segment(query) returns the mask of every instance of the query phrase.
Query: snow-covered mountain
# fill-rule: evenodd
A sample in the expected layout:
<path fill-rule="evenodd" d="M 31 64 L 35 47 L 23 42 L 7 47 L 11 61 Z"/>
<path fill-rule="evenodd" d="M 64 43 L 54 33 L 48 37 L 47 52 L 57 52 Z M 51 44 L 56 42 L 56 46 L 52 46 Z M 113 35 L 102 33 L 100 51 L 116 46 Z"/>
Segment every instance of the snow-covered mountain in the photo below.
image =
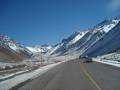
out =
<path fill-rule="evenodd" d="M 84 30 L 77 32 L 75 32 L 67 38 L 62 40 L 61 42 L 57 44 L 52 46 L 50 45 L 36 45 L 32 47 L 26 47 L 22 45 L 21 45 L 14 40 L 6 36 L 0 35 L 0 60 L 5 59 L 20 60 L 21 59 L 24 57 L 29 57 L 33 54 L 41 53 L 44 54 L 49 55 L 53 55 L 57 56 L 69 54 L 69 55 L 74 54 L 85 55 L 93 57 L 106 54 L 115 50 L 119 48 L 120 48 L 120 20 L 118 17 L 117 19 L 105 20 L 94 27 L 90 29 Z M 15 59 L 14 58 L 15 56 Z"/>
<path fill-rule="evenodd" d="M 52 53 L 50 54 L 55 54 L 59 55 L 63 54 L 69 50 L 72 50 L 72 45 L 73 45 L 79 41 L 88 31 L 83 31 L 81 32 L 76 32 L 71 35 L 71 36 L 66 39 L 63 39 L 61 43 L 57 44 L 53 50 L 51 51 Z"/>
<path fill-rule="evenodd" d="M 95 57 L 99 55 L 103 55 L 113 51 L 120 48 L 120 21 L 116 26 L 109 31 L 109 32 L 98 41 L 96 42 L 98 43 L 96 43 L 90 48 L 86 51 L 85 51 L 83 55 L 87 55 L 90 56 Z"/>
<path fill-rule="evenodd" d="M 63 39 L 61 43 L 57 44 L 56 47 L 54 47 L 50 53 L 52 55 L 60 55 L 65 54 L 72 53 L 76 52 L 80 54 L 78 55 L 82 55 L 84 52 L 84 55 L 87 55 L 88 53 L 85 53 L 86 51 L 90 52 L 88 51 L 92 51 L 92 50 L 91 46 L 92 47 L 101 40 L 104 38 L 102 37 L 106 37 L 106 40 L 109 36 L 107 38 L 106 36 L 108 33 L 114 31 L 113 28 L 114 30 L 114 28 L 119 26 L 119 24 L 118 24 L 120 20 L 118 19 L 112 19 L 110 20 L 105 20 L 94 27 L 90 29 L 81 31 L 80 32 L 76 32 L 66 39 Z M 91 52 L 89 53 L 90 55 L 91 53 Z"/>
<path fill-rule="evenodd" d="M 52 50 L 52 46 L 50 45 L 40 45 L 42 46 L 38 45 L 36 45 L 32 47 L 26 47 L 27 49 L 31 51 L 31 52 L 35 54 L 38 53 L 44 53 L 44 54 Z"/>
<path fill-rule="evenodd" d="M 31 53 L 27 48 L 22 45 L 18 43 L 14 40 L 7 36 L 1 35 L 0 36 L 0 61 L 9 60 L 14 60 L 12 61 L 16 60 L 20 60 L 23 59 L 28 58 L 32 55 L 32 51 Z"/>

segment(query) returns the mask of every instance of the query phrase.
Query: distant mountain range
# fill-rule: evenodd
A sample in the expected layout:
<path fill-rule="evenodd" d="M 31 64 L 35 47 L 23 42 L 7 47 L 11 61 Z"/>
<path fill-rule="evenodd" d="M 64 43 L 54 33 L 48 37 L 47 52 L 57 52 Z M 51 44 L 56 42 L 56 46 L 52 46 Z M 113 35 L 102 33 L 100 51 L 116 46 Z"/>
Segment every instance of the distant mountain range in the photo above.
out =
<path fill-rule="evenodd" d="M 116 18 L 116 19 L 105 20 L 94 27 L 90 29 L 83 30 L 78 32 L 75 32 L 67 38 L 62 40 L 61 42 L 57 44 L 52 46 L 50 45 L 36 45 L 32 47 L 28 46 L 26 47 L 18 43 L 14 40 L 8 37 L 9 36 L 0 35 L 0 61 L 5 61 L 12 60 L 10 61 L 22 60 L 26 58 L 30 58 L 33 54 L 42 53 L 48 55 L 53 55 L 57 56 L 69 54 L 76 54 L 84 56 L 94 57 L 110 53 L 111 52 L 113 52 L 119 49 L 120 49 L 120 18 Z"/>
<path fill-rule="evenodd" d="M 33 53 L 33 54 L 40 53 L 46 54 L 47 53 L 51 51 L 53 47 L 50 45 L 40 45 L 42 46 L 38 45 L 36 45 L 32 47 L 25 47 Z"/>

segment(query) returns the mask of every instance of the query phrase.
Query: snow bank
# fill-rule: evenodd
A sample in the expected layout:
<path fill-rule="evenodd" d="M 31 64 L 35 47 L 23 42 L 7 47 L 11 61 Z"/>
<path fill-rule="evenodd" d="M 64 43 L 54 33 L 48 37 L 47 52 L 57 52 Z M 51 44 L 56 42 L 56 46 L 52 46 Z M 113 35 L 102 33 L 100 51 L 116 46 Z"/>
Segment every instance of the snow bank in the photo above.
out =
<path fill-rule="evenodd" d="M 91 60 L 98 62 L 106 64 L 111 65 L 118 67 L 120 67 L 120 62 L 112 60 L 107 60 L 100 58 L 94 58 Z"/>
<path fill-rule="evenodd" d="M 30 79 L 33 79 L 39 76 L 52 68 L 64 62 L 65 61 L 57 63 L 56 63 L 42 67 L 38 69 L 31 72 L 22 74 L 10 79 L 0 82 L 0 90 L 7 90 L 17 85 Z"/>
<path fill-rule="evenodd" d="M 5 75 L 0 75 L 0 81 L 2 81 L 6 79 L 11 78 L 18 75 L 22 74 L 30 70 L 23 70 L 25 71 L 21 71 L 9 74 L 10 75 L 6 74 L 7 75 L 3 74 Z"/>

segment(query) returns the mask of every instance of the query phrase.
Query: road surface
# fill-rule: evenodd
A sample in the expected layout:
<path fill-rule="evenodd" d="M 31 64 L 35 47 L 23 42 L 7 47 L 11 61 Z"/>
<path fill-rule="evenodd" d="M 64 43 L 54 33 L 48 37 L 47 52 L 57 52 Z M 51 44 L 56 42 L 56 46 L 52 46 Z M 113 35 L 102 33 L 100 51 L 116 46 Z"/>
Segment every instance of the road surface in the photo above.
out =
<path fill-rule="evenodd" d="M 28 83 L 23 83 L 13 88 L 12 90 L 16 89 L 19 90 L 120 90 L 120 70 L 119 68 L 107 65 L 95 62 L 89 63 L 83 63 L 78 59 L 76 60 L 74 60 L 68 61 L 59 65 L 52 69 L 42 75 L 31 81 L 26 82 Z"/>

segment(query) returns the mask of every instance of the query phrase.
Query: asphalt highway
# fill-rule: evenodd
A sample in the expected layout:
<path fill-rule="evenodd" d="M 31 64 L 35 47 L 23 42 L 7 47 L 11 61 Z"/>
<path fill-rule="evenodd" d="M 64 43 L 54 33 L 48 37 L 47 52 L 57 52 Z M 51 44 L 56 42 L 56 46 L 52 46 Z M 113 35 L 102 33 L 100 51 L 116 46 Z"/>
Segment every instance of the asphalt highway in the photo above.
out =
<path fill-rule="evenodd" d="M 18 90 L 120 90 L 120 68 L 119 68 L 112 66 L 95 62 L 87 63 L 80 62 L 82 61 L 78 59 L 74 60 L 71 60 L 61 64 L 55 67 L 38 77 L 33 80 L 29 81 L 25 83 L 23 83 L 13 88 L 13 89 Z"/>

